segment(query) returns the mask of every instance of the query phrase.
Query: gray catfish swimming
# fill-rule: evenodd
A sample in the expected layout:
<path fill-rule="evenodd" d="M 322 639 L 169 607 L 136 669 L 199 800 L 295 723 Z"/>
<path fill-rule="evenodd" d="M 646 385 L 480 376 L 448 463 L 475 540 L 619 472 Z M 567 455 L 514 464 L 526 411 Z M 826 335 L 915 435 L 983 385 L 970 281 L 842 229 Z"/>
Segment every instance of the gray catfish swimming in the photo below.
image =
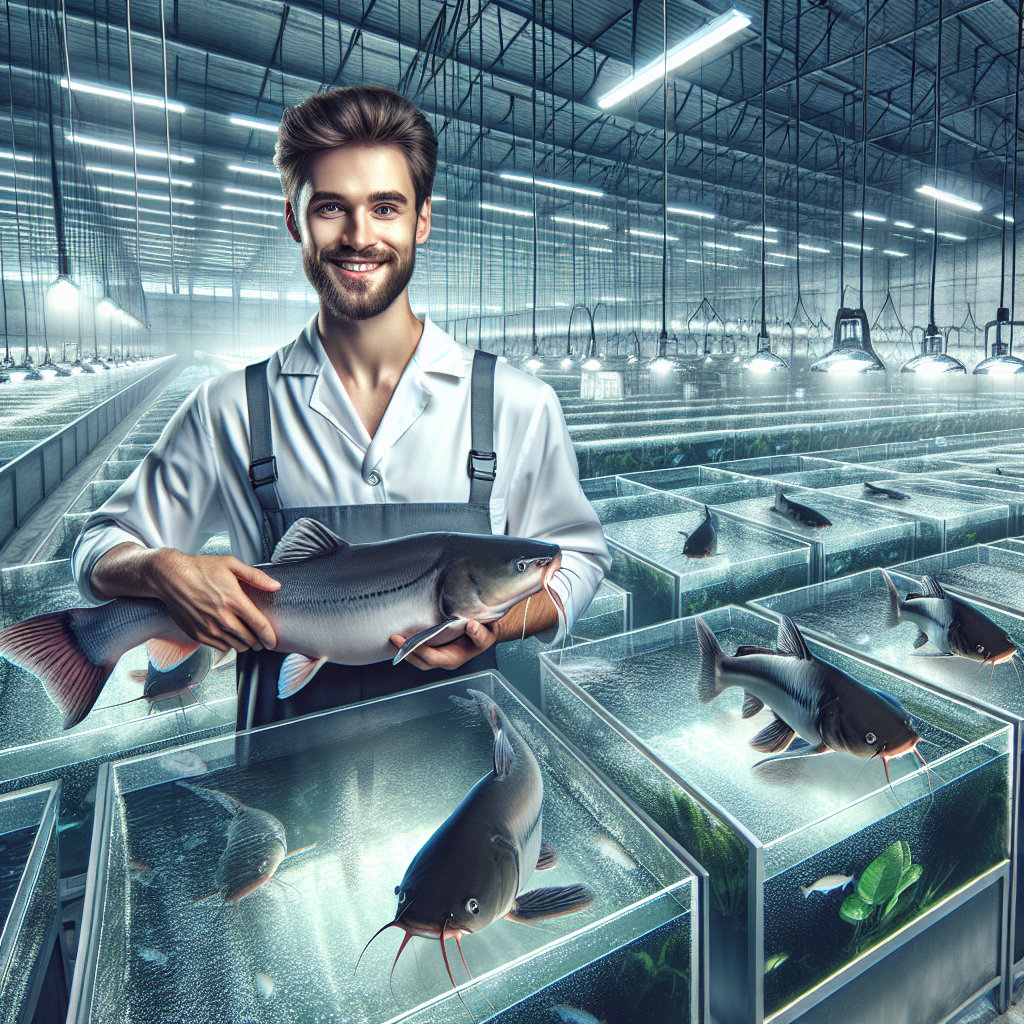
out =
<path fill-rule="evenodd" d="M 717 546 L 718 542 L 717 531 L 718 519 L 710 513 L 708 506 L 704 505 L 705 518 L 691 534 L 681 530 L 679 533 L 687 538 L 682 551 L 683 555 L 690 558 L 699 558 L 712 557 L 717 554 Z"/>
<path fill-rule="evenodd" d="M 366 945 L 389 927 L 398 927 L 406 933 L 394 962 L 413 936 L 439 939 L 449 976 L 455 986 L 445 950 L 445 940 L 455 938 L 461 954 L 461 937 L 479 931 L 501 917 L 524 922 L 565 915 L 586 908 L 595 897 L 589 888 L 580 884 L 522 891 L 534 871 L 554 867 L 555 853 L 540 841 L 544 783 L 536 757 L 491 699 L 480 691 L 468 690 L 473 700 L 460 702 L 478 707 L 493 729 L 493 768 L 473 788 L 414 856 L 395 892 L 398 902 L 395 918 L 376 932 Z"/>
<path fill-rule="evenodd" d="M 303 687 L 324 663 L 367 664 L 392 658 L 398 662 L 422 644 L 441 645 L 464 633 L 467 620 L 494 621 L 521 600 L 545 588 L 563 615 L 557 595 L 548 585 L 561 563 L 557 544 L 503 536 L 430 533 L 373 544 L 350 545 L 317 521 L 306 517 L 293 524 L 276 547 L 270 564 L 259 566 L 283 585 L 273 593 L 242 586 L 271 622 L 277 638 L 276 650 L 287 654 L 279 675 L 279 696 L 287 697 Z M 151 662 L 165 672 L 192 654 L 200 646 L 180 629 L 159 600 L 119 599 L 98 607 L 69 610 L 33 618 L 0 630 L 0 654 L 38 676 L 64 716 L 64 729 L 76 725 L 89 713 L 104 683 L 123 654 L 145 641 Z M 397 655 L 388 639 L 395 633 L 409 638 Z"/>
<path fill-rule="evenodd" d="M 225 849 L 218 861 L 216 876 L 217 895 L 226 903 L 234 903 L 237 909 L 238 902 L 272 879 L 276 870 L 288 854 L 285 828 L 273 814 L 249 806 L 221 791 L 178 782 L 178 784 L 206 801 L 221 807 L 231 816 Z"/>
<path fill-rule="evenodd" d="M 813 529 L 820 529 L 831 527 L 832 523 L 823 515 L 810 507 L 791 500 L 785 496 L 781 485 L 775 485 L 775 502 L 769 509 L 805 527 Z"/>
<path fill-rule="evenodd" d="M 909 500 L 909 495 L 895 489 L 864 481 L 863 486 L 869 495 L 873 497 L 885 497 L 891 500 L 902 501 Z"/>
<path fill-rule="evenodd" d="M 867 758 L 881 757 L 888 778 L 888 760 L 916 750 L 919 737 L 911 724 L 911 717 L 893 696 L 858 682 L 852 676 L 813 656 L 794 621 L 783 615 L 778 628 L 777 654 L 765 648 L 741 647 L 733 658 L 726 655 L 709 626 L 699 617 L 695 619 L 701 654 L 699 697 L 706 704 L 730 686 L 744 689 L 743 718 L 755 716 L 766 704 L 774 713 L 774 721 L 750 741 L 755 749 L 785 757 L 840 751 Z"/>
<path fill-rule="evenodd" d="M 920 631 L 913 645 L 916 651 L 930 641 L 942 655 L 962 657 L 986 665 L 994 666 L 1008 662 L 1017 654 L 1017 646 L 1004 630 L 976 608 L 947 595 L 937 580 L 928 575 L 922 576 L 919 592 L 910 592 L 901 600 L 891 577 L 885 569 L 881 569 L 889 594 L 889 627 L 896 627 L 903 619 L 914 623 Z"/>

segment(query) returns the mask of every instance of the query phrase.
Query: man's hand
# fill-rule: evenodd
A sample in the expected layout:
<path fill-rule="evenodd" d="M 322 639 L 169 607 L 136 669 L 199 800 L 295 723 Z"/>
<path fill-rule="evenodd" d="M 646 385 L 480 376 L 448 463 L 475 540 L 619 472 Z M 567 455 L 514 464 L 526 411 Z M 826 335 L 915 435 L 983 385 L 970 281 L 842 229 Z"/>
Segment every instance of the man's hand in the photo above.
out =
<path fill-rule="evenodd" d="M 171 548 L 149 549 L 126 542 L 113 548 L 96 563 L 91 582 L 98 596 L 155 598 L 163 602 L 179 627 L 193 639 L 222 651 L 273 648 L 277 643 L 272 625 L 244 591 L 242 585 L 269 592 L 279 589 L 280 583 L 258 569 L 249 566 L 232 556 L 191 556 Z"/>
<path fill-rule="evenodd" d="M 456 670 L 472 658 L 482 653 L 497 643 L 523 638 L 551 627 L 557 622 L 557 610 L 547 593 L 542 591 L 516 604 L 500 619 L 488 624 L 472 620 L 468 621 L 464 635 L 449 643 L 436 647 L 422 645 L 405 659 L 423 670 L 438 668 Z M 393 635 L 389 640 L 398 650 L 408 637 Z"/>

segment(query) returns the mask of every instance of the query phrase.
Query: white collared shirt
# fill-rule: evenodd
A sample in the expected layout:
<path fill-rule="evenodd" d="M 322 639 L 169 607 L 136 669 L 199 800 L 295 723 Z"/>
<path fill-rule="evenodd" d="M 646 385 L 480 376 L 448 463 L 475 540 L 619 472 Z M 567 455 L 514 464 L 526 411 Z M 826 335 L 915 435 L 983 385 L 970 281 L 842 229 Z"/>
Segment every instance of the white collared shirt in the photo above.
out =
<path fill-rule="evenodd" d="M 273 442 L 282 508 L 394 502 L 467 502 L 469 497 L 470 377 L 473 350 L 460 345 L 426 317 L 420 342 L 398 383 L 375 436 L 371 439 L 320 342 L 315 315 L 295 340 L 271 356 L 268 377 Z M 204 381 L 170 420 L 156 444 L 122 486 L 88 519 L 76 543 L 70 564 L 83 596 L 90 604 L 101 603 L 88 584 L 95 564 L 107 550 L 126 541 L 196 553 L 211 536 L 227 531 L 233 554 L 249 565 L 262 562 L 262 512 L 249 478 L 250 449 L 244 371 L 235 371 Z M 491 531 L 560 544 L 563 566 L 575 573 L 570 589 L 559 575 L 554 584 L 566 609 L 568 630 L 589 604 L 611 562 L 599 520 L 580 487 L 575 454 L 555 391 L 534 377 L 499 361 L 494 376 L 494 442 L 498 462 L 490 501 Z"/>

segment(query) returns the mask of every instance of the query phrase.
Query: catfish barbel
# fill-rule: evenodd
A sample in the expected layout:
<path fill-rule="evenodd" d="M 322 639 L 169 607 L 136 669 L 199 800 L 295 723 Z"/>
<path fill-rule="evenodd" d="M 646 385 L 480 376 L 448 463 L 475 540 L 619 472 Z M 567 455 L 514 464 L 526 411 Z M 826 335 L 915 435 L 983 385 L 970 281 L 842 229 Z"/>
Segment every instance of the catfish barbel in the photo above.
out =
<path fill-rule="evenodd" d="M 753 717 L 766 705 L 774 712 L 774 721 L 749 742 L 757 750 L 778 755 L 773 759 L 840 751 L 867 758 L 881 757 L 888 781 L 888 759 L 916 751 L 919 738 L 905 709 L 891 695 L 863 684 L 841 670 L 815 657 L 792 619 L 783 615 L 778 626 L 777 654 L 765 648 L 741 647 L 733 657 L 726 655 L 711 629 L 699 616 L 695 620 L 702 659 L 697 693 L 704 704 L 733 685 L 744 689 L 743 718 Z"/>
<path fill-rule="evenodd" d="M 362 952 L 385 930 L 394 926 L 406 932 L 394 963 L 413 936 L 439 939 L 450 979 L 455 986 L 444 943 L 453 937 L 462 955 L 461 937 L 479 931 L 503 916 L 522 923 L 569 914 L 586 908 L 594 898 L 592 890 L 581 884 L 522 891 L 534 871 L 554 867 L 557 855 L 541 839 L 543 780 L 536 757 L 488 695 L 469 689 L 470 700 L 451 698 L 479 709 L 493 729 L 492 770 L 480 780 L 414 856 L 395 892 L 398 902 L 395 918 L 372 935 Z"/>
<path fill-rule="evenodd" d="M 275 593 L 240 585 L 272 625 L 277 639 L 275 650 L 288 654 L 279 673 L 279 697 L 288 697 L 303 687 L 326 661 L 357 666 L 392 659 L 397 663 L 422 645 L 440 646 L 463 634 L 468 621 L 493 622 L 522 600 L 545 589 L 564 621 L 564 608 L 549 583 L 561 564 L 558 544 L 505 536 L 426 533 L 373 544 L 350 545 L 316 520 L 304 517 L 293 524 L 275 548 L 270 564 L 258 566 L 282 585 Z M 170 670 L 201 646 L 180 629 L 160 600 L 125 598 L 102 605 L 39 616 L 0 630 L 0 654 L 40 678 L 64 718 L 64 729 L 77 725 L 91 710 L 104 683 L 125 652 L 145 642 L 151 663 L 161 671 Z M 388 638 L 397 634 L 409 637 L 397 655 Z"/>

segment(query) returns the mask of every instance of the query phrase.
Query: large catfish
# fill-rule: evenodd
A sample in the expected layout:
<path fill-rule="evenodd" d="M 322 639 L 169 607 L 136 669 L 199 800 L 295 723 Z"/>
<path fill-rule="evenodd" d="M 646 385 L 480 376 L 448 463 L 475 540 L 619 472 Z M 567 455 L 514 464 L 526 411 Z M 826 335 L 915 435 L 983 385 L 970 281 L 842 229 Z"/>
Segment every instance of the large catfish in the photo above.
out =
<path fill-rule="evenodd" d="M 562 615 L 560 600 L 548 585 L 561 563 L 557 544 L 504 536 L 427 533 L 374 544 L 349 545 L 316 520 L 303 517 L 288 530 L 275 549 L 270 563 L 259 567 L 282 585 L 273 593 L 242 586 L 271 623 L 277 639 L 276 651 L 287 653 L 279 678 L 279 696 L 287 697 L 301 689 L 325 662 L 359 665 L 393 659 L 400 661 L 422 644 L 441 645 L 462 634 L 468 621 L 495 621 L 525 597 L 546 589 Z M 41 615 L 0 630 L 0 655 L 39 677 L 64 717 L 64 729 L 75 726 L 88 714 L 119 659 L 130 649 L 145 642 L 152 665 L 165 672 L 191 655 L 200 645 L 177 626 L 160 600 L 118 599 L 103 605 Z M 409 637 L 397 655 L 389 640 L 395 633 Z"/>

